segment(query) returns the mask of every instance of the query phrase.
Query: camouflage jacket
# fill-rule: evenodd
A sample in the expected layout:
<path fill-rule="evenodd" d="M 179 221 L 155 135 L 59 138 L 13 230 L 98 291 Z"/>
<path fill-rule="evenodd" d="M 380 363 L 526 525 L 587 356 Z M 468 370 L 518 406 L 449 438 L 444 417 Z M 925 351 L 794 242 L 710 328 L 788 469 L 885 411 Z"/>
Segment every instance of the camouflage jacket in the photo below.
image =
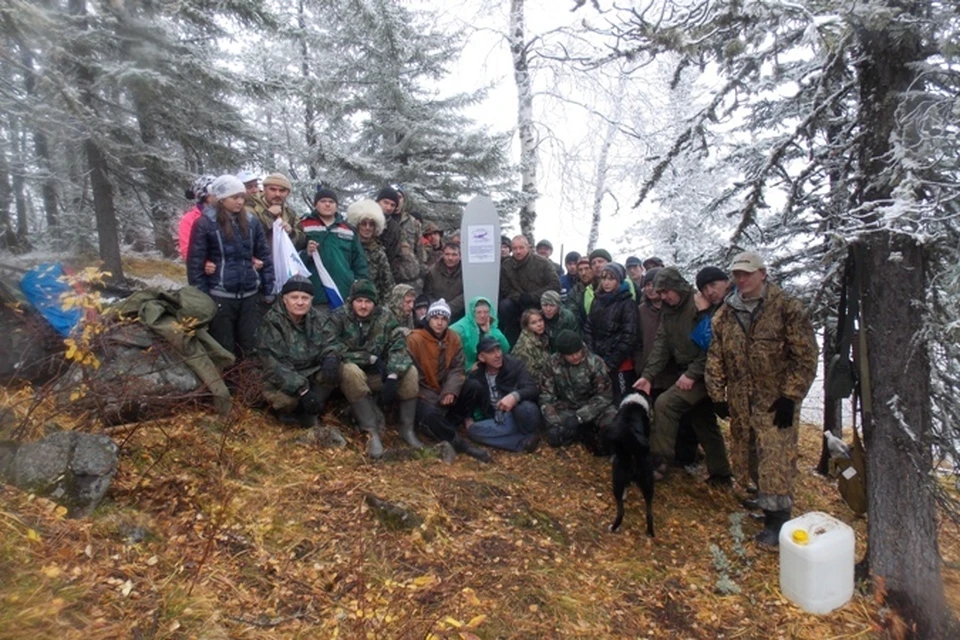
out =
<path fill-rule="evenodd" d="M 262 198 L 262 194 L 247 197 L 245 206 L 247 210 L 259 219 L 263 226 L 268 245 L 272 247 L 272 234 L 273 224 L 276 218 L 269 210 L 268 206 Z M 306 238 L 298 217 L 285 203 L 281 212 L 282 219 L 291 226 L 292 230 L 288 234 L 297 250 L 303 250 L 306 246 Z"/>
<path fill-rule="evenodd" d="M 500 273 L 500 299 L 509 298 L 515 302 L 519 302 L 520 296 L 525 293 L 533 296 L 538 304 L 543 293 L 550 289 L 560 293 L 560 282 L 554 263 L 532 252 L 521 263 L 511 256 L 503 260 Z"/>
<path fill-rule="evenodd" d="M 391 256 L 388 249 L 388 257 L 395 282 L 409 284 L 419 292 L 422 288 L 422 278 L 425 271 L 425 253 L 422 238 L 422 229 L 420 221 L 406 212 L 400 214 L 387 216 L 387 225 L 390 232 L 389 236 L 395 237 L 397 245 L 395 255 Z"/>
<path fill-rule="evenodd" d="M 713 335 L 708 354 L 705 379 L 708 391 L 713 401 L 728 401 L 732 419 L 744 419 L 752 413 L 766 413 L 777 398 L 785 396 L 799 403 L 806 395 L 815 377 L 818 358 L 818 348 L 812 325 L 800 302 L 784 293 L 778 286 L 768 282 L 762 302 L 750 315 L 749 325 L 740 319 L 729 297 L 712 318 Z"/>
<path fill-rule="evenodd" d="M 584 422 L 591 422 L 606 411 L 613 409 L 612 388 L 611 381 L 606 367 L 602 360 L 588 351 L 586 357 L 576 366 L 568 364 L 559 353 L 552 355 L 547 365 L 551 373 L 544 378 L 540 399 L 540 406 L 545 421 L 552 426 L 560 423 L 557 404 L 564 404 L 576 407 L 576 415 Z"/>
<path fill-rule="evenodd" d="M 367 373 L 379 371 L 385 374 L 396 374 L 400 376 L 406 372 L 412 364 L 406 345 L 404 336 L 392 312 L 382 306 L 376 306 L 369 317 L 363 320 L 357 317 L 353 311 L 350 300 L 331 313 L 323 325 L 323 344 L 325 349 L 337 355 L 344 361 L 356 364 Z"/>
<path fill-rule="evenodd" d="M 361 243 L 366 256 L 368 276 L 376 288 L 381 301 L 386 300 L 391 293 L 395 283 L 385 251 L 375 237 L 365 241 L 361 239 Z"/>
<path fill-rule="evenodd" d="M 550 375 L 549 365 L 551 356 L 549 345 L 549 339 L 547 335 L 537 336 L 525 328 L 510 353 L 514 357 L 523 362 L 527 369 L 538 385 L 542 388 L 544 378 Z"/>
<path fill-rule="evenodd" d="M 556 352 L 555 339 L 564 330 L 570 330 L 578 334 L 581 334 L 581 326 L 576 316 L 572 311 L 565 307 L 559 307 L 558 312 L 552 319 L 548 319 L 544 315 L 545 329 L 549 337 L 550 352 Z"/>
<path fill-rule="evenodd" d="M 311 308 L 301 323 L 295 323 L 287 313 L 282 300 L 278 299 L 267 312 L 262 320 L 257 333 L 258 354 L 262 367 L 265 386 L 289 395 L 295 395 L 309 384 L 308 378 L 320 369 L 324 353 L 322 334 L 323 319 L 319 312 Z"/>

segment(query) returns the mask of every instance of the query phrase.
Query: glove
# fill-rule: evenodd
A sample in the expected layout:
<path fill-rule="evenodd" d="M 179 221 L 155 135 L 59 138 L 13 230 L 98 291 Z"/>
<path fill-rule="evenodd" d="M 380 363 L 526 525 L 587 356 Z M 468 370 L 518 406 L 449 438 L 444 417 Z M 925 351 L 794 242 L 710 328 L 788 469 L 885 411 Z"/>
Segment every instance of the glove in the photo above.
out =
<path fill-rule="evenodd" d="M 532 294 L 526 293 L 521 293 L 519 301 L 521 306 L 525 308 L 537 307 L 537 300 Z"/>
<path fill-rule="evenodd" d="M 793 425 L 793 421 L 795 405 L 794 401 L 786 397 L 780 396 L 771 406 L 768 411 L 775 412 L 774 423 L 778 428 L 783 429 L 789 428 Z"/>
<path fill-rule="evenodd" d="M 340 382 L 340 362 L 338 357 L 334 355 L 328 355 L 323 359 L 321 367 L 321 379 L 326 386 L 338 386 Z"/>
<path fill-rule="evenodd" d="M 399 380 L 396 378 L 388 378 L 384 381 L 380 396 L 380 404 L 384 406 L 392 405 L 397 399 L 399 384 Z"/>
<path fill-rule="evenodd" d="M 311 389 L 304 394 L 300 396 L 299 407 L 306 415 L 316 415 L 321 413 L 324 408 L 324 404 L 318 395 Z"/>
<path fill-rule="evenodd" d="M 729 406 L 727 402 L 713 402 L 713 410 L 716 416 L 722 419 L 727 419 L 730 417 Z"/>
<path fill-rule="evenodd" d="M 578 417 L 574 413 L 574 415 L 569 416 L 562 421 L 562 428 L 566 431 L 575 434 L 579 429 L 581 423 Z"/>

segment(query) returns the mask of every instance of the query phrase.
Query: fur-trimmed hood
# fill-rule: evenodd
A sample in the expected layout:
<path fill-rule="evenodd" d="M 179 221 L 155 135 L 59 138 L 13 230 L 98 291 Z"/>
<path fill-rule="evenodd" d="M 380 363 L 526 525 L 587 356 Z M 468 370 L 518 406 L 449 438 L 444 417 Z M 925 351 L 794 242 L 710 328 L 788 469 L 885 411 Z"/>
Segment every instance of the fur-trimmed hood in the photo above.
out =
<path fill-rule="evenodd" d="M 379 204 L 375 201 L 369 198 L 365 198 L 351 204 L 347 210 L 347 222 L 355 228 L 359 228 L 360 221 L 370 219 L 374 222 L 376 229 L 376 236 L 380 236 L 384 229 L 386 224 L 385 217 Z"/>

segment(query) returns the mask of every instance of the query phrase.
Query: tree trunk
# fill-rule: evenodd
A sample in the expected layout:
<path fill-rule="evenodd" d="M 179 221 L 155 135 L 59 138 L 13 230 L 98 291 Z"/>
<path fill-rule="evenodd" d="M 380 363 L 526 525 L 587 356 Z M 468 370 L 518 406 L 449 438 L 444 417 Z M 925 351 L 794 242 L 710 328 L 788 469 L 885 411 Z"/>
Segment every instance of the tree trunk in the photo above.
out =
<path fill-rule="evenodd" d="M 511 0 L 509 43 L 513 61 L 514 77 L 518 94 L 518 127 L 520 139 L 521 200 L 520 217 L 520 232 L 533 243 L 536 216 L 538 152 L 534 128 L 533 107 L 533 89 L 527 54 L 527 44 L 525 40 L 524 11 L 524 0 Z"/>
<path fill-rule="evenodd" d="M 18 239 L 18 244 L 24 244 L 28 236 L 28 225 L 27 204 L 25 192 L 25 169 L 23 160 L 22 133 L 16 121 L 11 118 L 10 127 L 10 138 L 9 142 L 11 154 L 10 172 L 12 184 L 12 189 L 17 219 L 16 228 L 16 235 Z"/>
<path fill-rule="evenodd" d="M 316 182 L 318 174 L 316 163 L 319 155 L 317 147 L 318 143 L 316 131 L 315 116 L 315 109 L 313 101 L 313 88 L 310 70 L 310 61 L 306 35 L 306 18 L 304 0 L 300 0 L 298 4 L 298 20 L 301 61 L 301 71 L 303 82 L 303 90 L 305 138 L 307 149 L 306 159 L 308 164 L 308 174 L 311 182 Z"/>
<path fill-rule="evenodd" d="M 886 592 L 887 600 L 914 628 L 917 638 L 943 638 L 950 616 L 944 595 L 937 535 L 937 515 L 930 486 L 931 456 L 928 439 L 931 428 L 930 395 L 930 364 L 926 345 L 917 333 L 924 325 L 924 298 L 929 286 L 923 248 L 910 237 L 891 230 L 878 217 L 873 206 L 886 206 L 894 195 L 895 179 L 889 165 L 896 154 L 892 145 L 903 136 L 897 125 L 897 114 L 918 76 L 914 64 L 922 59 L 919 34 L 902 19 L 893 33 L 884 21 L 862 26 L 858 34 L 862 53 L 857 68 L 860 99 L 859 125 L 864 137 L 858 155 L 860 181 L 854 200 L 873 219 L 867 218 L 868 229 L 862 242 L 862 312 L 871 380 L 864 382 L 872 404 L 872 417 L 865 409 L 864 431 L 868 473 L 868 511 L 869 561 L 876 589 Z M 892 11 L 919 11 L 918 6 L 889 2 Z"/>
<path fill-rule="evenodd" d="M 178 249 L 172 229 L 171 214 L 164 205 L 164 188 L 167 183 L 161 160 L 155 155 L 159 151 L 156 146 L 158 138 L 149 99 L 145 98 L 140 92 L 146 90 L 141 87 L 134 87 L 136 109 L 141 140 L 145 148 L 144 171 L 150 218 L 153 226 L 154 247 L 165 257 L 170 258 L 177 257 Z"/>
<path fill-rule="evenodd" d="M 596 247 L 599 237 L 599 227 L 602 216 L 602 202 L 607 189 L 606 185 L 609 166 L 609 154 L 618 132 L 622 114 L 623 98 L 627 84 L 628 76 L 624 74 L 620 78 L 614 101 L 614 110 L 609 119 L 597 162 L 594 180 L 594 191 L 591 226 L 588 239 L 587 254 L 591 253 Z"/>
<path fill-rule="evenodd" d="M 32 133 L 37 163 L 40 169 L 41 187 L 41 192 L 47 224 L 51 228 L 56 227 L 58 223 L 58 203 L 55 174 L 52 166 L 47 134 L 40 127 L 34 127 Z M 24 72 L 24 87 L 27 95 L 31 98 L 37 99 L 36 90 L 36 77 L 32 52 L 23 41 L 17 40 L 20 51 L 21 64 Z"/>
<path fill-rule="evenodd" d="M 828 377 L 828 369 L 835 345 L 836 332 L 828 321 L 825 325 L 823 331 L 822 360 L 823 392 L 823 410 L 822 419 L 824 432 L 829 431 L 842 440 L 842 400 L 831 400 L 828 395 L 829 386 Z M 829 466 L 830 454 L 824 438 L 821 451 L 821 456 L 816 469 L 819 474 L 826 476 L 829 472 Z"/>

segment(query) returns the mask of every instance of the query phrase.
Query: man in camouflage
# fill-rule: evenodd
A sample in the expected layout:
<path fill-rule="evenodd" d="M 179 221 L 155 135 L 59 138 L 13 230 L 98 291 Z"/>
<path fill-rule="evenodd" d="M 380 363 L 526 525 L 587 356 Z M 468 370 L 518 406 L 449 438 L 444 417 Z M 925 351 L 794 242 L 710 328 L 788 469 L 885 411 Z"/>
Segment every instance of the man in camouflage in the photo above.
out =
<path fill-rule="evenodd" d="M 440 261 L 443 251 L 444 246 L 442 230 L 435 223 L 429 222 L 423 226 L 423 237 L 425 241 L 424 248 L 424 267 L 428 270 Z"/>
<path fill-rule="evenodd" d="M 337 380 L 325 380 L 320 392 L 324 401 L 338 385 L 351 405 L 360 430 L 369 433 L 367 452 L 373 458 L 379 458 L 384 452 L 379 436 L 376 409 L 372 394 L 379 390 L 381 405 L 386 407 L 398 401 L 402 433 L 413 433 L 418 387 L 418 375 L 406 347 L 405 339 L 393 314 L 389 310 L 378 306 L 378 293 L 370 280 L 356 280 L 347 303 L 334 311 L 323 325 L 322 342 L 325 346 L 325 355 L 334 354 L 339 364 Z"/>
<path fill-rule="evenodd" d="M 671 386 L 658 396 L 655 402 L 651 438 L 651 452 L 658 460 L 659 473 L 664 473 L 668 464 L 674 460 L 678 433 L 682 416 L 708 398 L 703 376 L 707 352 L 691 340 L 691 334 L 697 325 L 697 311 L 692 287 L 675 267 L 665 267 L 657 273 L 654 280 L 654 288 L 660 294 L 662 305 L 661 322 L 656 335 L 652 351 L 644 367 L 640 378 L 633 387 L 651 395 L 653 382 L 672 362 L 676 365 L 679 375 Z M 711 485 L 726 486 L 731 485 L 731 471 L 723 437 L 712 411 L 691 415 L 692 425 L 705 454 L 705 462 L 710 476 L 708 481 Z"/>
<path fill-rule="evenodd" d="M 520 332 L 520 318 L 524 310 L 531 308 L 539 308 L 541 295 L 549 290 L 560 292 L 560 280 L 552 262 L 545 258 L 531 251 L 530 244 L 526 237 L 519 235 L 512 239 L 512 255 L 504 259 L 501 265 L 499 315 L 501 329 L 511 345 L 515 344 Z"/>
<path fill-rule="evenodd" d="M 315 426 L 317 415 L 323 412 L 324 402 L 320 395 L 320 388 L 326 380 L 338 378 L 338 361 L 326 356 L 322 336 L 323 317 L 312 305 L 314 287 L 309 279 L 295 274 L 283 286 L 280 300 L 270 308 L 260 324 L 257 335 L 258 354 L 263 370 L 263 395 L 284 423 L 297 422 L 304 427 Z"/>
<path fill-rule="evenodd" d="M 736 287 L 713 317 L 712 336 L 706 366 L 706 385 L 719 415 L 729 413 L 734 467 L 739 481 L 746 487 L 750 474 L 749 463 L 751 437 L 756 441 L 758 467 L 754 479 L 758 489 L 756 500 L 764 512 L 764 528 L 756 537 L 756 543 L 769 548 L 778 546 L 780 527 L 790 518 L 793 502 L 792 492 L 797 470 L 797 452 L 800 405 L 815 377 L 818 358 L 818 350 L 812 325 L 800 303 L 768 280 L 765 265 L 760 255 L 745 251 L 735 257 L 730 267 Z"/>
<path fill-rule="evenodd" d="M 422 289 L 422 279 L 424 272 L 425 253 L 422 241 L 422 225 L 406 208 L 407 202 L 401 191 L 391 186 L 385 186 L 376 194 L 375 199 L 381 207 L 387 221 L 387 225 L 379 240 L 384 246 L 391 268 L 395 283 L 410 284 L 419 293 Z"/>
<path fill-rule="evenodd" d="M 252 195 L 248 194 L 245 206 L 247 210 L 258 218 L 263 226 L 269 247 L 272 242 L 273 224 L 276 219 L 281 219 L 284 228 L 297 250 L 305 249 L 307 239 L 300 225 L 298 216 L 287 206 L 286 202 L 291 192 L 292 186 L 288 178 L 281 173 L 271 173 L 262 180 L 262 191 L 258 194 Z"/>
<path fill-rule="evenodd" d="M 613 402 L 611 380 L 605 364 L 598 356 L 589 352 L 578 334 L 568 330 L 560 333 L 557 339 L 558 353 L 551 356 L 550 369 L 554 374 L 544 378 L 539 400 L 541 411 L 547 426 L 546 439 L 551 446 L 560 447 L 581 440 L 587 448 L 598 454 L 603 453 L 601 432 L 609 427 L 617 413 Z"/>

